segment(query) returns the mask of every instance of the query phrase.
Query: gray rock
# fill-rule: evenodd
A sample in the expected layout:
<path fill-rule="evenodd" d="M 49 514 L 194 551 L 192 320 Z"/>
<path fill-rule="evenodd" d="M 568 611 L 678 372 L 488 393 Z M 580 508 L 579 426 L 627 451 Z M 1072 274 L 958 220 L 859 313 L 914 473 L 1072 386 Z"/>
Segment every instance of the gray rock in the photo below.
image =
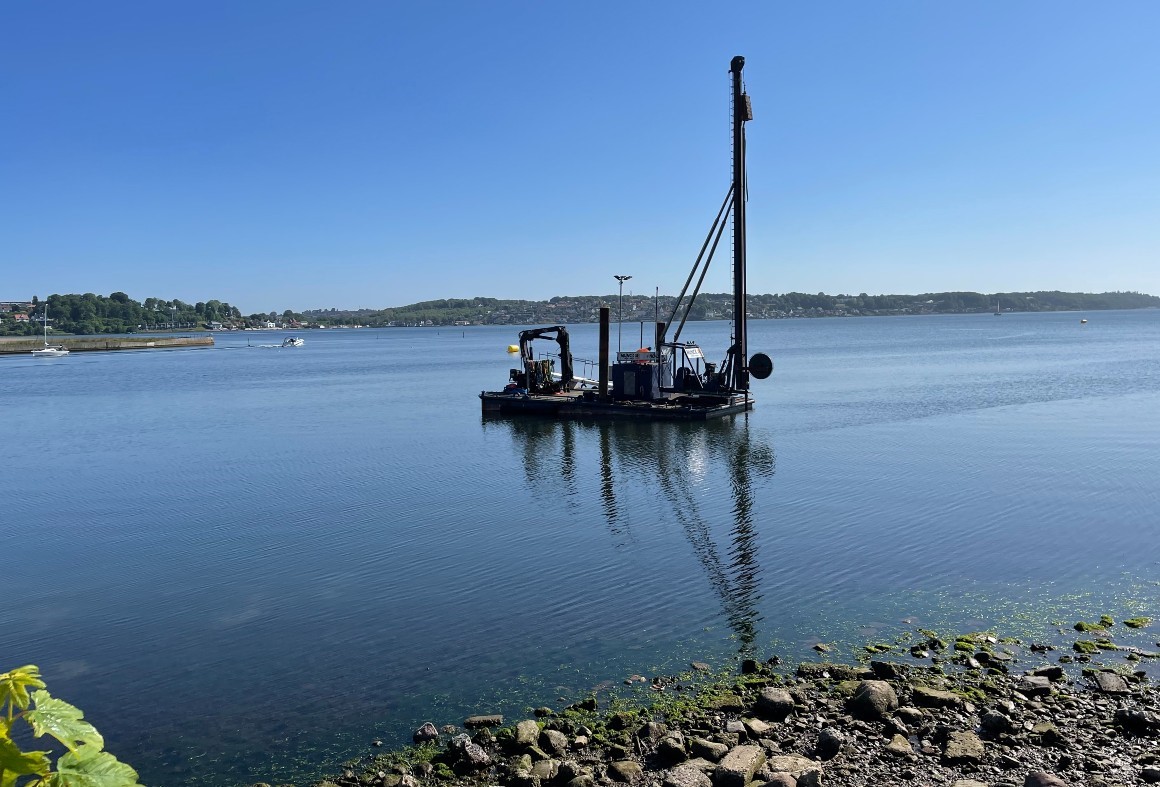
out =
<path fill-rule="evenodd" d="M 993 736 L 1014 731 L 1015 727 L 1014 723 L 1010 718 L 996 710 L 992 709 L 988 709 L 980 716 L 980 725 L 983 732 L 989 735 Z"/>
<path fill-rule="evenodd" d="M 532 776 L 542 782 L 546 782 L 554 780 L 557 776 L 559 771 L 559 761 L 553 759 L 549 759 L 534 763 L 531 770 Z"/>
<path fill-rule="evenodd" d="M 883 748 L 888 753 L 897 756 L 908 756 L 914 753 L 913 749 L 908 739 L 904 736 L 900 734 L 895 734 L 889 743 Z"/>
<path fill-rule="evenodd" d="M 522 720 L 515 727 L 515 740 L 518 745 L 523 746 L 528 746 L 535 745 L 539 737 L 540 729 L 536 721 L 532 720 Z"/>
<path fill-rule="evenodd" d="M 716 762 L 711 761 L 701 757 L 696 757 L 689 760 L 684 764 L 698 769 L 703 773 L 711 775 L 716 768 L 717 767 Z"/>
<path fill-rule="evenodd" d="M 909 706 L 903 706 L 898 708 L 895 714 L 907 724 L 916 725 L 922 722 L 924 715 L 922 711 L 916 708 Z"/>
<path fill-rule="evenodd" d="M 589 772 L 590 771 L 573 760 L 566 760 L 559 763 L 557 778 L 563 781 L 569 781 L 576 777 Z"/>
<path fill-rule="evenodd" d="M 722 759 L 714 773 L 713 781 L 719 787 L 745 787 L 753 778 L 756 773 L 766 762 L 766 757 L 760 746 L 748 745 L 739 745 L 730 750 Z"/>
<path fill-rule="evenodd" d="M 721 743 L 700 738 L 693 738 L 690 743 L 690 747 L 693 755 L 715 763 L 720 761 L 728 752 L 729 747 Z"/>
<path fill-rule="evenodd" d="M 876 720 L 888 718 L 891 711 L 897 709 L 899 705 L 897 696 L 890 684 L 884 681 L 874 680 L 864 680 L 858 684 L 857 688 L 849 703 L 850 710 L 857 717 L 867 720 Z"/>
<path fill-rule="evenodd" d="M 469 728 L 498 727 L 503 725 L 503 716 L 498 714 L 493 714 L 489 715 L 479 715 L 468 717 L 464 722 L 463 726 Z"/>
<path fill-rule="evenodd" d="M 794 701 L 792 695 L 787 690 L 768 687 L 763 689 L 755 704 L 754 710 L 757 715 L 769 720 L 782 721 L 792 713 L 794 708 Z"/>
<path fill-rule="evenodd" d="M 904 677 L 909 669 L 906 665 L 897 664 L 892 662 L 874 661 L 870 661 L 870 667 L 876 678 L 884 680 L 892 680 Z"/>
<path fill-rule="evenodd" d="M 943 759 L 950 764 L 978 764 L 982 759 L 985 752 L 983 742 L 975 733 L 967 731 L 957 731 L 949 734 L 943 749 Z"/>
<path fill-rule="evenodd" d="M 769 758 L 766 764 L 766 770 L 775 775 L 779 773 L 787 773 L 796 779 L 807 770 L 817 767 L 818 763 L 805 757 L 797 755 L 777 755 Z"/>
<path fill-rule="evenodd" d="M 1120 694 L 1130 694 L 1130 689 L 1126 680 L 1123 676 L 1112 672 L 1107 672 L 1101 671 L 1094 674 L 1094 681 L 1098 690 L 1103 693 L 1120 695 Z"/>
<path fill-rule="evenodd" d="M 1031 731 L 1032 738 L 1042 745 L 1049 746 L 1057 746 L 1063 743 L 1063 737 L 1058 728 L 1052 722 L 1042 722 L 1034 724 Z"/>
<path fill-rule="evenodd" d="M 818 756 L 823 760 L 829 760 L 836 756 L 840 752 L 842 747 L 845 742 L 845 736 L 837 729 L 833 727 L 826 727 L 820 731 L 816 748 Z"/>
<path fill-rule="evenodd" d="M 778 772 L 772 774 L 768 781 L 765 783 L 765 787 L 797 787 L 797 781 L 789 772 Z"/>
<path fill-rule="evenodd" d="M 961 707 L 965 701 L 961 696 L 951 692 L 914 684 L 911 688 L 913 699 L 916 705 L 935 708 L 949 707 L 956 708 Z"/>
<path fill-rule="evenodd" d="M 769 736 L 770 732 L 774 729 L 773 726 L 760 719 L 754 718 L 743 718 L 742 721 L 745 730 L 751 739 L 757 740 Z"/>
<path fill-rule="evenodd" d="M 614 742 L 607 745 L 606 750 L 606 755 L 613 760 L 623 760 L 629 758 L 632 754 L 632 750 L 627 746 Z"/>
<path fill-rule="evenodd" d="M 1033 771 L 1028 773 L 1024 780 L 1023 787 L 1068 787 L 1066 782 L 1054 775 L 1043 771 Z"/>
<path fill-rule="evenodd" d="M 797 671 L 798 677 L 814 680 L 828 677 L 836 681 L 867 679 L 873 677 L 873 673 L 869 668 L 829 663 L 812 663 L 807 662 L 799 664 Z"/>
<path fill-rule="evenodd" d="M 621 760 L 610 763 L 609 770 L 609 775 L 617 781 L 625 783 L 632 783 L 640 781 L 643 777 L 643 770 L 640 764 L 634 761 L 628 760 Z"/>
<path fill-rule="evenodd" d="M 655 742 L 667 735 L 668 729 L 665 725 L 654 721 L 650 721 L 645 724 L 638 730 L 637 735 L 643 740 Z"/>
<path fill-rule="evenodd" d="M 1029 697 L 1041 696 L 1050 694 L 1052 690 L 1050 679 L 1046 677 L 1037 675 L 1032 675 L 1028 676 L 1023 676 L 1019 681 L 1016 688 L 1019 692 Z"/>
<path fill-rule="evenodd" d="M 1065 675 L 1063 668 L 1057 665 L 1048 665 L 1036 669 L 1032 671 L 1032 675 L 1045 677 L 1052 681 L 1057 681 L 1062 680 Z"/>
<path fill-rule="evenodd" d="M 675 767 L 667 773 L 663 781 L 664 787 L 712 787 L 712 780 L 704 773 L 693 765 L 685 764 Z"/>
<path fill-rule="evenodd" d="M 987 787 L 989 786 L 985 783 L 970 779 L 960 779 L 952 783 L 951 787 Z"/>
<path fill-rule="evenodd" d="M 491 764 L 491 757 L 485 749 L 477 744 L 469 741 L 462 749 L 462 761 L 472 768 L 477 769 L 481 769 L 487 767 Z"/>
<path fill-rule="evenodd" d="M 676 763 L 687 759 L 687 756 L 684 737 L 678 732 L 673 732 L 661 739 L 657 745 L 656 754 L 663 762 L 670 763 Z"/>
<path fill-rule="evenodd" d="M 434 724 L 430 722 L 426 722 L 422 726 L 413 732 L 413 740 L 416 744 L 420 744 L 439 739 L 439 733 Z"/>
<path fill-rule="evenodd" d="M 819 766 L 815 766 L 803 771 L 801 775 L 797 778 L 796 787 L 822 787 L 823 781 L 823 769 Z"/>
<path fill-rule="evenodd" d="M 539 736 L 539 746 L 546 752 L 558 755 L 563 755 L 568 751 L 569 743 L 566 735 L 558 730 L 544 729 Z"/>
<path fill-rule="evenodd" d="M 595 787 L 595 780 L 593 776 L 588 774 L 583 774 L 573 778 L 573 779 L 568 782 L 568 787 Z"/>
<path fill-rule="evenodd" d="M 1160 782 L 1160 768 L 1151 766 L 1141 769 L 1140 776 L 1143 781 L 1147 783 L 1156 783 Z"/>
<path fill-rule="evenodd" d="M 1147 711 L 1136 709 L 1118 709 L 1114 716 L 1114 724 L 1129 735 L 1154 736 L 1160 733 L 1160 715 Z"/>

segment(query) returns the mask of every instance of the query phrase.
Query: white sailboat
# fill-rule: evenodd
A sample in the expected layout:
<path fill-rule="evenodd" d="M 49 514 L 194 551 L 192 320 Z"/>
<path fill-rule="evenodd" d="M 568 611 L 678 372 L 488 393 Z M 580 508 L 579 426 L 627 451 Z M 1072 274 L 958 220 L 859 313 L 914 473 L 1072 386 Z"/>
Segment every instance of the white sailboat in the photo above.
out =
<path fill-rule="evenodd" d="M 47 300 L 44 307 L 44 315 L 43 319 L 44 329 L 44 348 L 31 351 L 32 355 L 38 357 L 58 357 L 70 354 L 69 350 L 62 345 L 49 345 L 47 338 Z"/>
<path fill-rule="evenodd" d="M 998 298 L 997 298 L 995 310 L 994 315 L 997 316 L 1002 316 L 1002 313 L 1000 309 L 1000 302 Z"/>

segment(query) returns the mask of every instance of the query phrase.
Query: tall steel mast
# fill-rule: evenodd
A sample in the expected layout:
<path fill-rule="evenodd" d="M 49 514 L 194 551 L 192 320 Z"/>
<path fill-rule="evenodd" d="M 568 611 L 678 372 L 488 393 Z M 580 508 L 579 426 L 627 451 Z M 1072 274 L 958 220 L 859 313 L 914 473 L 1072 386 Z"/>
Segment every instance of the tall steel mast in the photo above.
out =
<path fill-rule="evenodd" d="M 730 70 L 732 77 L 732 115 L 733 177 L 732 185 L 733 203 L 733 224 L 734 246 L 733 250 L 734 296 L 733 312 L 734 324 L 734 342 L 730 350 L 730 385 L 735 391 L 749 392 L 749 380 L 747 341 L 746 280 L 746 206 L 747 195 L 745 151 L 745 122 L 753 119 L 749 96 L 743 92 L 742 76 L 745 60 L 743 56 L 736 56 L 731 61 Z"/>

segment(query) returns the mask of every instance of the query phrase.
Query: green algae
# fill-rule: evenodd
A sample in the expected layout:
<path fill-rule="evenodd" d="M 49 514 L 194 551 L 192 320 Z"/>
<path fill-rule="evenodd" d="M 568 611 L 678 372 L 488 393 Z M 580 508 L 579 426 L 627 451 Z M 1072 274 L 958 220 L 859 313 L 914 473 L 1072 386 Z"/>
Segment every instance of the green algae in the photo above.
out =
<path fill-rule="evenodd" d="M 1084 621 L 1079 621 L 1074 624 L 1073 628 L 1081 633 L 1100 632 L 1106 631 L 1107 626 L 1102 624 L 1102 619 L 1100 623 L 1095 623 Z"/>

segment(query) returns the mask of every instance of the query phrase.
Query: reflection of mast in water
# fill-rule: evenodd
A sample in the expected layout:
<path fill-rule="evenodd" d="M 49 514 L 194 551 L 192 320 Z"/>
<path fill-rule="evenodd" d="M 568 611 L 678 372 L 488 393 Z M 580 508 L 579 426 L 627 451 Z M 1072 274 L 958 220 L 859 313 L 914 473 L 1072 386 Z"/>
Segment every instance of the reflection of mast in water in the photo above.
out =
<path fill-rule="evenodd" d="M 730 472 L 734 501 L 733 513 L 734 517 L 733 539 L 730 550 L 734 575 L 733 595 L 736 600 L 737 626 L 743 652 L 752 652 L 758 618 L 756 610 L 760 596 L 758 590 L 760 567 L 756 559 L 757 547 L 753 515 L 753 492 L 750 474 L 755 467 L 761 472 L 766 469 L 770 475 L 774 472 L 774 458 L 771 450 L 764 456 L 756 457 L 764 451 L 753 451 L 746 424 L 744 430 L 745 438 L 730 447 Z M 760 458 L 768 462 L 756 461 Z"/>
<path fill-rule="evenodd" d="M 742 654 L 749 654 L 753 649 L 759 619 L 758 604 L 760 600 L 756 534 L 752 512 L 753 500 L 751 472 L 755 469 L 762 475 L 773 475 L 774 466 L 772 450 L 767 446 L 752 447 L 747 422 L 738 427 L 718 421 L 710 431 L 703 425 L 698 425 L 699 434 L 682 429 L 658 432 L 669 438 L 669 445 L 659 445 L 656 452 L 658 481 L 662 490 L 704 569 L 710 584 L 721 601 L 726 618 L 738 639 Z M 722 458 L 727 464 L 733 496 L 733 523 L 728 565 L 721 557 L 689 484 L 688 467 L 700 465 L 695 456 L 706 449 L 711 456 Z M 685 439 L 693 435 L 708 438 L 703 444 Z"/>
<path fill-rule="evenodd" d="M 772 446 L 751 437 L 747 419 L 735 423 L 727 419 L 699 424 L 608 422 L 589 424 L 583 422 L 528 419 L 502 419 L 523 446 L 525 475 L 529 487 L 537 497 L 544 481 L 557 471 L 563 478 L 571 506 L 576 506 L 576 430 L 597 429 L 600 474 L 599 483 L 600 505 L 609 530 L 620 546 L 632 537 L 616 497 L 616 457 L 632 477 L 644 479 L 655 473 L 660 491 L 680 525 L 722 606 L 727 622 L 740 643 L 740 652 L 746 654 L 752 652 L 757 632 L 760 576 L 754 515 L 753 475 L 770 478 L 776 470 Z M 728 474 L 732 497 L 731 538 L 727 555 L 723 557 L 693 492 L 708 461 L 722 462 Z M 545 468 L 545 458 L 556 456 L 557 450 L 562 451 L 557 468 Z"/>

